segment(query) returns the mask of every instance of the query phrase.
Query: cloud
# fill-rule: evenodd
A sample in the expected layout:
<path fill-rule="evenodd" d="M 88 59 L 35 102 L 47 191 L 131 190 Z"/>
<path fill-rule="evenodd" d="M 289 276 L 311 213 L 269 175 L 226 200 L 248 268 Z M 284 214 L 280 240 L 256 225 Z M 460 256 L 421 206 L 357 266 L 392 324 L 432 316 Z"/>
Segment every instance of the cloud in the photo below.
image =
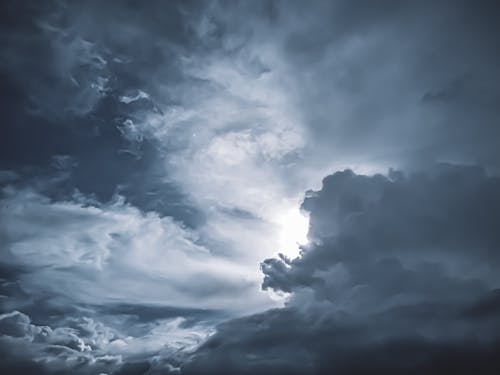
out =
<path fill-rule="evenodd" d="M 288 99 L 287 89 L 280 85 L 281 78 L 268 65 L 280 61 L 271 44 L 261 51 L 246 45 L 248 30 L 225 33 L 227 19 L 219 15 L 220 4 L 150 3 L 140 14 L 126 4 L 99 4 L 91 2 L 81 6 L 62 3 L 34 9 L 33 14 L 19 14 L 31 28 L 24 30 L 25 44 L 15 43 L 18 33 L 15 28 L 8 29 L 5 36 L 10 42 L 4 54 L 30 67 L 33 62 L 25 57 L 31 44 L 46 51 L 35 69 L 25 69 L 34 79 L 26 80 L 13 63 L 6 66 L 20 97 L 34 96 L 47 103 L 42 103 L 36 117 L 27 119 L 20 124 L 49 121 L 52 125 L 41 124 L 47 149 L 39 153 L 37 146 L 23 138 L 5 160 L 19 160 L 16 150 L 23 148 L 33 149 L 32 164 L 51 158 L 54 153 L 72 156 L 78 162 L 69 185 L 106 203 L 116 191 L 143 210 L 151 210 L 170 216 L 205 234 L 206 242 L 214 243 L 226 253 L 253 255 L 253 264 L 274 253 L 277 241 L 261 240 L 251 247 L 237 242 L 242 237 L 264 238 L 272 234 L 259 229 L 269 224 L 278 226 L 277 217 L 295 205 L 307 183 L 290 189 L 289 180 L 301 181 L 296 166 L 306 136 Z M 247 211 L 258 223 L 253 223 L 248 233 L 222 228 L 231 220 L 225 213 L 232 210 Z M 40 81 L 48 71 L 55 76 L 54 82 Z M 81 103 L 80 97 L 88 99 L 87 88 L 95 94 L 89 102 Z M 76 112 L 69 109 L 73 106 L 82 109 Z M 247 219 L 240 226 L 250 227 Z M 35 82 L 26 88 L 25 81 Z M 53 95 L 43 94 L 52 89 Z"/>
<path fill-rule="evenodd" d="M 69 368 L 77 372 L 82 363 L 88 365 L 78 373 L 88 373 L 104 369 L 106 365 L 117 368 L 121 362 L 121 356 L 100 356 L 93 353 L 96 341 L 89 337 L 80 337 L 78 329 L 67 327 L 59 327 L 54 329 L 50 327 L 33 324 L 28 316 L 18 311 L 12 312 L 0 315 L 0 344 L 8 360 L 3 364 L 4 370 L 11 370 L 11 367 L 32 365 L 42 373 L 46 372 L 56 373 L 65 371 Z"/>
<path fill-rule="evenodd" d="M 149 99 L 150 97 L 148 94 L 141 90 L 138 90 L 137 94 L 129 96 L 125 95 L 122 96 L 118 99 L 122 102 L 126 104 L 128 104 L 134 102 L 138 100 L 145 99 Z"/>
<path fill-rule="evenodd" d="M 72 372 L 80 374 L 111 373 L 178 373 L 181 361 L 211 334 L 213 325 L 229 316 L 260 307 L 265 302 L 246 270 L 200 245 L 196 234 L 171 218 L 152 213 L 144 213 L 118 197 L 105 205 L 76 192 L 70 201 L 55 200 L 26 187 L 8 185 L 1 191 L 0 208 L 0 231 L 2 260 L 0 264 L 0 350 L 4 358 L 0 367 L 6 372 L 20 371 L 24 373 L 53 374 Z M 54 159 L 57 166 L 72 166 L 72 160 L 62 156 Z M 235 295 L 247 294 L 249 304 L 234 305 Z"/>
<path fill-rule="evenodd" d="M 29 272 L 23 274 L 19 281 L 23 291 L 33 295 L 43 295 L 62 296 L 79 303 L 96 304 L 112 302 L 142 303 L 224 310 L 246 309 L 250 306 L 235 308 L 231 301 L 243 292 L 254 296 L 258 306 L 261 297 L 251 276 L 246 269 L 226 257 L 218 256 L 199 244 L 197 235 L 168 217 L 161 217 L 153 212 L 145 214 L 118 197 L 107 205 L 97 205 L 83 196 L 77 201 L 53 201 L 35 192 L 27 190 L 19 191 L 6 188 L 0 207 L 3 265 L 28 268 Z"/>
<path fill-rule="evenodd" d="M 496 275 L 485 259 L 496 265 L 494 225 L 496 219 L 495 180 L 477 169 L 449 169 L 418 174 L 363 177 L 359 173 L 376 173 L 393 166 L 407 171 L 425 169 L 436 161 L 482 164 L 488 172 L 499 170 L 498 137 L 498 28 L 496 4 L 459 1 L 418 3 L 318 1 L 313 4 L 289 1 L 227 2 L 150 1 L 139 8 L 124 2 L 3 2 L 1 6 L 0 98 L 5 108 L 0 135 L 0 252 L 0 305 L 4 314 L 20 310 L 34 321 L 33 326 L 60 327 L 48 317 L 69 315 L 110 321 L 130 310 L 140 323 L 125 318 L 116 332 L 144 337 L 141 324 L 182 317 L 189 322 L 223 317 L 221 310 L 250 314 L 276 305 L 260 289 L 259 263 L 293 243 L 296 238 L 280 239 L 280 232 L 293 233 L 286 225 L 305 189 L 316 188 L 330 170 L 353 169 L 327 178 L 323 190 L 309 193 L 302 207 L 311 215 L 310 240 L 301 258 L 273 257 L 262 262 L 265 291 L 290 296 L 287 308 L 228 323 L 185 370 L 196 371 L 208 360 L 221 371 L 238 370 L 308 372 L 330 367 L 327 356 L 334 358 L 338 368 L 352 369 L 351 353 L 359 353 L 359 342 L 365 340 L 366 358 L 380 359 L 381 352 L 393 350 L 392 330 L 385 349 L 373 341 L 392 320 L 399 322 L 401 304 L 414 304 L 436 324 L 445 351 L 436 354 L 436 341 L 425 336 L 434 329 L 413 316 L 396 327 L 397 339 L 408 333 L 408 358 L 412 358 L 415 348 L 435 359 L 445 352 L 487 362 L 489 342 L 478 342 L 478 354 L 461 352 L 472 344 L 455 340 L 441 332 L 491 332 L 483 319 L 494 321 Z M 117 371 L 123 373 L 154 373 L 163 369 L 161 353 L 146 359 L 137 352 Z M 323 347 L 329 336 L 341 336 L 347 347 L 334 356 Z M 246 353 L 251 365 L 241 365 L 241 349 L 256 342 L 264 349 Z M 50 371 L 36 362 L 22 366 Z M 233 335 L 229 346 L 216 340 Z M 414 339 L 414 330 L 423 330 L 423 338 Z M 326 333 L 303 331 L 310 325 Z M 318 345 L 301 345 L 318 337 Z M 453 304 L 461 313 L 446 310 Z M 291 347 L 274 344 L 287 340 Z M 175 368 L 181 363 L 166 361 Z"/>
<path fill-rule="evenodd" d="M 497 6 L 491 2 L 475 4 L 466 1 L 433 3 L 421 1 L 417 4 L 385 2 L 374 4 L 368 1 L 357 3 L 342 1 L 306 4 L 277 2 L 242 5 L 240 11 L 216 12 L 214 20 L 230 31 L 227 40 L 240 40 L 239 49 L 250 55 L 255 53 L 275 78 L 274 89 L 285 93 L 287 103 L 293 110 L 294 118 L 305 130 L 307 141 L 301 153 L 308 168 L 317 168 L 320 163 L 333 170 L 346 166 L 381 171 L 390 166 L 422 166 L 436 161 L 473 162 L 497 168 L 498 154 L 488 135 L 496 134 L 497 129 L 494 125 L 498 120 L 498 91 L 492 78 L 498 76 L 498 53 L 494 47 L 498 42 Z M 441 93 L 454 100 L 434 102 L 422 100 L 428 93 Z"/>
<path fill-rule="evenodd" d="M 492 265 L 499 260 L 497 250 L 500 239 L 494 225 L 499 220 L 500 202 L 498 192 L 499 180 L 495 177 L 487 177 L 482 169 L 475 167 L 440 165 L 430 172 L 406 176 L 393 171 L 388 178 L 381 175 L 370 177 L 357 175 L 350 171 L 339 172 L 324 179 L 322 191 L 308 193 L 301 207 L 310 212 L 310 231 L 311 249 L 305 248 L 302 257 L 291 261 L 284 259 L 266 261 L 262 266 L 266 276 L 264 287 L 293 290 L 312 285 L 319 298 L 330 299 L 340 308 L 344 299 L 351 300 L 354 292 L 360 295 L 359 302 L 367 298 L 368 306 L 354 306 L 353 309 L 369 309 L 377 299 L 389 303 L 392 297 L 399 299 L 419 300 L 419 294 L 426 300 L 463 299 L 462 292 L 474 295 L 498 285 L 499 280 Z M 377 308 L 385 308 L 380 301 Z M 409 294 L 404 293 L 407 286 Z"/>
<path fill-rule="evenodd" d="M 111 373 L 132 373 L 136 374 L 149 373 L 179 374 L 178 364 L 180 360 L 196 348 L 210 332 L 208 327 L 198 324 L 185 325 L 185 318 L 159 319 L 142 325 L 142 334 L 134 333 L 134 320 L 128 320 L 129 331 L 120 331 L 88 317 L 63 318 L 58 322 L 56 327 L 52 326 L 34 324 L 28 315 L 18 311 L 0 314 L 0 347 L 5 356 L 0 368 L 6 371 L 12 371 L 16 369 L 25 369 L 26 373 L 46 373 L 57 374 L 70 372 L 80 374 Z M 122 319 L 124 315 L 119 317 L 115 316 L 114 321 Z"/>
<path fill-rule="evenodd" d="M 191 363 L 186 364 L 185 373 L 369 373 L 375 369 L 386 373 L 415 372 L 435 373 L 450 372 L 462 373 L 477 372 L 494 373 L 500 365 L 495 358 L 499 351 L 500 321 L 496 318 L 500 280 L 496 271 L 500 261 L 498 250 L 500 242 L 496 225 L 500 219 L 500 178 L 486 175 L 480 167 L 438 165 L 428 171 L 412 174 L 391 171 L 388 176 L 378 175 L 371 176 L 359 175 L 347 170 L 325 177 L 321 191 L 308 191 L 301 207 L 310 213 L 309 244 L 303 247 L 301 256 L 291 260 L 285 257 L 265 260 L 261 265 L 264 276 L 263 288 L 290 293 L 286 307 L 227 322 L 220 326 L 217 333 L 201 347 Z"/>

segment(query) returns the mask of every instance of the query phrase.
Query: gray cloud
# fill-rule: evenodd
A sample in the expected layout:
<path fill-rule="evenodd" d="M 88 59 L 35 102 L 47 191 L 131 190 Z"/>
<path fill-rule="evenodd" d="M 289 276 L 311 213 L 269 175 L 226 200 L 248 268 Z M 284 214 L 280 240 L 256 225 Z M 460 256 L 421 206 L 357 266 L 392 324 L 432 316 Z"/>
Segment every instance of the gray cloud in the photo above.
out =
<path fill-rule="evenodd" d="M 139 5 L 132 2 L 2 1 L 0 16 L 0 101 L 3 105 L 0 141 L 0 306 L 7 329 L 1 351 L 7 353 L 6 367 L 17 372 L 147 373 L 178 370 L 187 357 L 185 350 L 162 349 L 197 332 L 207 332 L 222 319 L 278 306 L 288 294 L 287 307 L 225 323 L 185 367 L 185 372 L 329 372 L 333 365 L 339 373 L 370 372 L 362 363 L 354 365 L 353 355 L 376 367 L 408 372 L 407 363 L 415 360 L 417 372 L 474 372 L 485 372 L 497 350 L 497 265 L 498 179 L 498 100 L 498 5 L 491 1 L 418 1 L 314 1 L 251 1 L 151 1 Z M 121 339 L 130 336 L 137 350 L 104 348 L 81 354 L 73 342 L 91 342 L 75 322 L 85 318 L 108 327 Z M 310 240 L 297 260 L 291 255 L 304 227 L 296 206 L 306 189 L 317 188 L 323 176 L 345 168 L 354 169 L 326 177 L 322 190 L 308 192 L 302 208 L 310 217 Z M 57 344 L 32 338 L 40 328 L 59 333 Z M 436 161 L 483 166 L 476 167 L 433 167 Z M 405 171 L 369 177 L 360 175 L 386 171 L 391 166 Z M 122 362 L 95 358 L 121 354 Z M 397 365 L 387 353 L 397 352 L 403 360 Z M 261 261 L 265 291 L 259 291 Z"/>
<path fill-rule="evenodd" d="M 345 1 L 306 3 L 278 1 L 255 5 L 243 5 L 244 11 L 218 18 L 235 34 L 247 36 L 241 48 L 260 54 L 272 73 L 280 77 L 279 88 L 287 91 L 289 101 L 295 106 L 297 119 L 305 125 L 309 139 L 304 154 L 308 168 L 330 162 L 332 168 L 347 166 L 381 171 L 380 166 L 421 166 L 438 160 L 456 162 L 480 163 L 498 169 L 498 155 L 494 139 L 498 138 L 498 89 L 494 82 L 498 74 L 498 5 L 488 1 L 479 4 L 466 1 L 420 2 L 363 1 L 354 3 Z M 257 27 L 249 27 L 249 17 Z"/>
<path fill-rule="evenodd" d="M 308 192 L 302 206 L 310 215 L 309 245 L 303 247 L 301 256 L 291 260 L 284 256 L 264 261 L 262 267 L 265 277 L 262 286 L 291 294 L 286 308 L 228 322 L 219 327 L 218 333 L 202 346 L 192 363 L 186 365 L 186 373 L 370 373 L 374 371 L 387 373 L 414 372 L 495 373 L 500 365 L 495 358 L 499 349 L 500 322 L 497 318 L 500 280 L 496 271 L 500 261 L 498 254 L 500 242 L 496 225 L 500 219 L 500 178 L 487 176 L 479 167 L 440 165 L 430 171 L 406 175 L 392 170 L 388 177 L 380 175 L 368 176 L 358 175 L 348 170 L 325 177 L 321 190 Z"/>
<path fill-rule="evenodd" d="M 421 293 L 427 302 L 431 299 L 462 299 L 461 292 L 473 295 L 499 285 L 494 265 L 499 261 L 497 249 L 500 241 L 496 228 L 500 213 L 499 178 L 486 176 L 482 168 L 442 165 L 429 172 L 406 176 L 393 171 L 389 177 L 378 175 L 371 177 L 357 175 L 350 171 L 339 172 L 324 179 L 322 191 L 308 193 L 301 207 L 310 213 L 310 248 L 304 248 L 302 256 L 292 261 L 284 259 L 267 261 L 262 265 L 265 275 L 264 286 L 289 291 L 313 285 L 316 292 L 326 293 L 321 298 L 335 300 L 335 304 L 341 308 L 343 298 L 351 299 L 354 291 L 349 285 L 356 286 L 356 292 L 371 299 L 389 302 L 394 293 L 398 299 L 418 299 Z M 453 283 L 457 283 L 458 296 L 454 296 Z M 354 309 L 364 310 L 369 307 L 355 306 Z M 405 296 L 405 286 L 410 294 Z M 368 305 L 375 305 L 369 300 Z"/>

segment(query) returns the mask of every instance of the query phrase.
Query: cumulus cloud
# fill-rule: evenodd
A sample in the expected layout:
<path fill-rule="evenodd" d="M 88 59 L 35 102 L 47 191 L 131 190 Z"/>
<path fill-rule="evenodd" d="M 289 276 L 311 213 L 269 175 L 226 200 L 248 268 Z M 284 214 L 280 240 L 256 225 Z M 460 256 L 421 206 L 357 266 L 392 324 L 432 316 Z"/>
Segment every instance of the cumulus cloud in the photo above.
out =
<path fill-rule="evenodd" d="M 447 298 L 463 300 L 461 293 L 477 294 L 495 287 L 499 281 L 493 266 L 498 260 L 497 248 L 500 240 L 494 224 L 499 220 L 500 204 L 498 192 L 499 178 L 487 177 L 481 168 L 443 165 L 428 173 L 405 175 L 393 171 L 388 177 L 380 175 L 370 177 L 357 175 L 350 171 L 339 172 L 324 179 L 322 191 L 308 193 L 301 207 L 310 212 L 310 248 L 304 248 L 302 257 L 291 261 L 284 259 L 264 262 L 263 269 L 266 276 L 263 286 L 278 289 L 294 290 L 313 285 L 320 299 L 335 300 L 336 307 L 343 308 L 343 299 L 351 300 L 351 292 L 360 293 L 359 301 L 368 298 L 368 306 L 355 306 L 351 309 L 365 311 L 375 304 L 369 299 L 378 300 L 377 308 L 385 308 L 383 301 L 389 305 L 392 297 L 398 300 L 419 301 L 420 295 L 428 302 Z M 347 287 L 351 284 L 357 288 Z"/>
<path fill-rule="evenodd" d="M 301 256 L 292 260 L 285 257 L 265 260 L 261 265 L 264 276 L 263 288 L 291 293 L 286 307 L 223 324 L 217 334 L 200 349 L 194 361 L 186 366 L 186 373 L 369 373 L 375 369 L 388 373 L 409 372 L 440 373 L 444 372 L 467 373 L 474 372 L 495 373 L 500 365 L 494 358 L 499 352 L 500 322 L 497 317 L 500 280 L 498 276 L 500 239 L 496 226 L 500 219 L 500 178 L 486 175 L 480 167 L 438 165 L 433 170 L 407 175 L 393 170 L 389 175 L 360 176 L 348 170 L 325 177 L 321 190 L 307 192 L 302 208 L 310 213 L 309 245 L 303 247 Z"/>
<path fill-rule="evenodd" d="M 182 359 L 195 349 L 210 332 L 210 328 L 201 324 L 184 326 L 185 318 L 160 319 L 152 323 L 144 324 L 142 328 L 143 333 L 134 335 L 132 328 L 126 333 L 88 317 L 63 318 L 54 326 L 34 324 L 29 316 L 19 311 L 13 311 L 0 315 L 0 347 L 6 357 L 0 366 L 6 372 L 18 370 L 28 374 L 61 374 L 70 372 L 80 374 L 112 373 L 151 374 L 159 373 L 168 374 L 179 374 L 178 365 Z"/>

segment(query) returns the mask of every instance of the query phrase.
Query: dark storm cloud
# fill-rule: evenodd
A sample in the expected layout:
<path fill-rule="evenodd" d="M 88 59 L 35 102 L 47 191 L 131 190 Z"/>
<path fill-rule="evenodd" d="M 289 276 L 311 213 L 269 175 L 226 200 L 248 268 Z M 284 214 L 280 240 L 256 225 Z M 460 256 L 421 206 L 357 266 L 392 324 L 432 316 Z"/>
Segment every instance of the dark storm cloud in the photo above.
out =
<path fill-rule="evenodd" d="M 85 1 L 3 1 L 0 7 L 0 100 L 2 104 L 0 134 L 0 361 L 3 372 L 37 373 L 120 374 L 193 373 L 416 373 L 498 373 L 500 351 L 499 262 L 500 182 L 487 173 L 499 171 L 500 69 L 498 5 L 493 1 L 313 1 L 168 1 Z M 393 165 L 406 171 L 366 177 L 347 170 L 325 177 L 322 190 L 307 193 L 302 208 L 310 214 L 310 242 L 298 259 L 283 256 L 262 261 L 263 289 L 291 295 L 286 307 L 225 322 L 188 362 L 190 355 L 221 320 L 272 305 L 256 298 L 256 279 L 247 278 L 250 268 L 273 253 L 276 234 L 269 224 L 301 193 L 338 166 L 379 171 Z M 436 161 L 479 164 L 484 168 L 444 165 L 426 168 Z"/>
<path fill-rule="evenodd" d="M 291 260 L 284 257 L 264 261 L 262 267 L 265 277 L 262 287 L 292 293 L 286 308 L 226 323 L 219 328 L 218 333 L 202 346 L 192 363 L 186 365 L 186 373 L 350 373 L 472 373 L 494 373 L 500 369 L 500 364 L 496 358 L 500 352 L 499 288 L 500 282 L 497 270 L 500 266 L 498 224 L 500 220 L 500 178 L 487 176 L 480 167 L 438 165 L 433 170 L 407 175 L 392 170 L 388 177 L 380 175 L 370 176 L 358 175 L 348 170 L 325 177 L 321 191 L 309 191 L 301 207 L 310 214 L 309 246 L 304 247 L 301 257 Z"/>
<path fill-rule="evenodd" d="M 438 165 L 434 171 L 406 176 L 396 172 L 389 173 L 389 177 L 378 175 L 371 177 L 357 175 L 350 171 L 339 172 L 324 179 L 322 191 L 308 193 L 302 206 L 310 215 L 310 231 L 311 249 L 304 249 L 303 256 L 294 260 L 269 260 L 263 263 L 264 287 L 291 291 L 312 285 L 319 299 L 332 299 L 340 307 L 342 298 L 352 292 L 342 286 L 343 282 L 360 287 L 356 293 L 377 300 L 386 300 L 397 291 L 398 298 L 405 298 L 404 287 L 408 288 L 412 298 L 417 298 L 421 292 L 429 302 L 431 295 L 439 300 L 461 298 L 460 293 L 486 291 L 499 282 L 495 270 L 500 260 L 498 249 L 500 238 L 497 227 L 500 217 L 500 178 L 487 176 L 480 167 Z M 453 287 L 457 283 L 456 295 Z M 329 281 L 338 286 L 338 290 Z"/>
<path fill-rule="evenodd" d="M 316 2 L 314 6 L 300 2 L 274 2 L 272 22 L 266 22 L 269 13 L 263 12 L 255 17 L 264 32 L 255 31 L 252 39 L 256 46 L 267 43 L 271 35 L 286 64 L 284 82 L 299 109 L 299 115 L 309 130 L 312 159 L 329 158 L 341 165 L 420 165 L 437 160 L 480 163 L 498 169 L 500 162 L 497 150 L 500 92 L 496 83 L 500 68 L 498 3 L 491 1 L 476 2 L 466 1 L 367 1 L 357 2 Z M 242 21 L 246 14 L 232 22 L 236 24 L 248 25 Z"/>
<path fill-rule="evenodd" d="M 276 89 L 286 92 L 308 134 L 306 148 L 291 161 L 303 160 L 305 166 L 317 165 L 329 160 L 338 165 L 377 166 L 423 164 L 437 160 L 483 163 L 487 168 L 499 168 L 497 152 L 499 93 L 493 78 L 499 75 L 498 26 L 495 2 L 368 2 L 318 2 L 313 6 L 299 2 L 269 2 L 246 3 L 151 2 L 140 7 L 128 2 L 106 2 L 26 4 L 4 3 L 2 35 L 2 98 L 9 108 L 2 129 L 2 161 L 11 160 L 3 169 L 12 169 L 12 164 L 45 163 L 55 154 L 71 155 L 79 161 L 74 184 L 85 193 L 93 193 L 105 201 L 119 188 L 139 206 L 175 216 L 193 226 L 203 222 L 203 215 L 194 208 L 175 183 L 165 184 L 165 171 L 156 166 L 163 153 L 192 146 L 185 136 L 195 130 L 186 124 L 169 130 L 169 137 L 153 135 L 150 115 L 170 109 L 196 107 L 199 101 L 225 92 L 223 85 L 212 77 L 188 71 L 216 60 L 244 58 L 242 69 L 247 76 L 256 79 L 270 72 L 278 77 Z M 137 174 L 138 183 L 127 183 L 129 174 Z M 210 114 L 202 105 L 199 121 Z M 233 127 L 244 126 L 236 120 L 225 125 Z M 284 179 L 293 179 L 294 173 L 287 173 Z"/>
<path fill-rule="evenodd" d="M 35 111 L 46 117 L 66 118 L 71 115 L 78 117 L 101 111 L 101 116 L 113 110 L 117 111 L 120 104 L 131 104 L 126 100 L 108 104 L 107 108 L 99 108 L 100 101 L 119 94 L 123 97 L 131 91 L 154 89 L 152 77 L 162 74 L 161 81 L 168 81 L 182 78 L 178 54 L 195 46 L 196 41 L 187 18 L 197 19 L 201 7 L 194 7 L 187 2 L 171 2 L 167 4 L 152 2 L 146 7 L 138 9 L 130 2 L 109 2 L 105 4 L 92 1 L 80 4 L 61 2 L 49 2 L 43 5 L 34 4 L 22 6 L 13 2 L 5 2 L 3 16 L 7 20 L 2 37 L 5 47 L 2 53 L 2 66 L 21 90 L 28 94 Z"/>
<path fill-rule="evenodd" d="M 153 210 L 177 217 L 188 225 L 196 225 L 203 220 L 201 213 L 193 207 L 174 183 L 164 181 L 164 171 L 156 165 L 159 158 L 159 148 L 140 133 L 134 134 L 129 124 L 144 113 L 160 111 L 156 105 L 141 89 L 156 95 L 155 85 L 182 79 L 178 54 L 194 45 L 192 34 L 184 21 L 186 17 L 195 17 L 196 9 L 186 3 L 163 5 L 150 3 L 149 7 L 138 13 L 131 4 L 107 3 L 104 7 L 96 2 L 76 5 L 59 2 L 19 4 L 11 1 L 2 3 L 3 9 L 1 67 L 1 96 L 4 107 L 0 140 L 0 169 L 9 170 L 28 167 L 45 168 L 55 155 L 67 155 L 77 160 L 78 166 L 62 188 L 49 192 L 53 197 L 58 192 L 69 196 L 75 188 L 86 194 L 93 194 L 99 201 L 108 201 L 117 190 L 145 210 Z M 162 74 L 161 79 L 153 77 Z M 28 174 L 37 173 L 31 169 Z"/>

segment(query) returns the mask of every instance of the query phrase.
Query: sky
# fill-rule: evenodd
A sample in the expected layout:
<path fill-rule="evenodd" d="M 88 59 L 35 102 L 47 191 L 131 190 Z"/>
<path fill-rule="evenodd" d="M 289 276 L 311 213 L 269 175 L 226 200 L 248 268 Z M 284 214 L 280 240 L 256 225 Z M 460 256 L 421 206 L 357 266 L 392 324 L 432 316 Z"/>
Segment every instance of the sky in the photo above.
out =
<path fill-rule="evenodd" d="M 130 1 L 6 1 L 0 4 L 0 368 L 3 373 L 100 375 L 211 374 L 500 374 L 500 170 L 500 10 L 495 1 L 367 1 Z"/>

